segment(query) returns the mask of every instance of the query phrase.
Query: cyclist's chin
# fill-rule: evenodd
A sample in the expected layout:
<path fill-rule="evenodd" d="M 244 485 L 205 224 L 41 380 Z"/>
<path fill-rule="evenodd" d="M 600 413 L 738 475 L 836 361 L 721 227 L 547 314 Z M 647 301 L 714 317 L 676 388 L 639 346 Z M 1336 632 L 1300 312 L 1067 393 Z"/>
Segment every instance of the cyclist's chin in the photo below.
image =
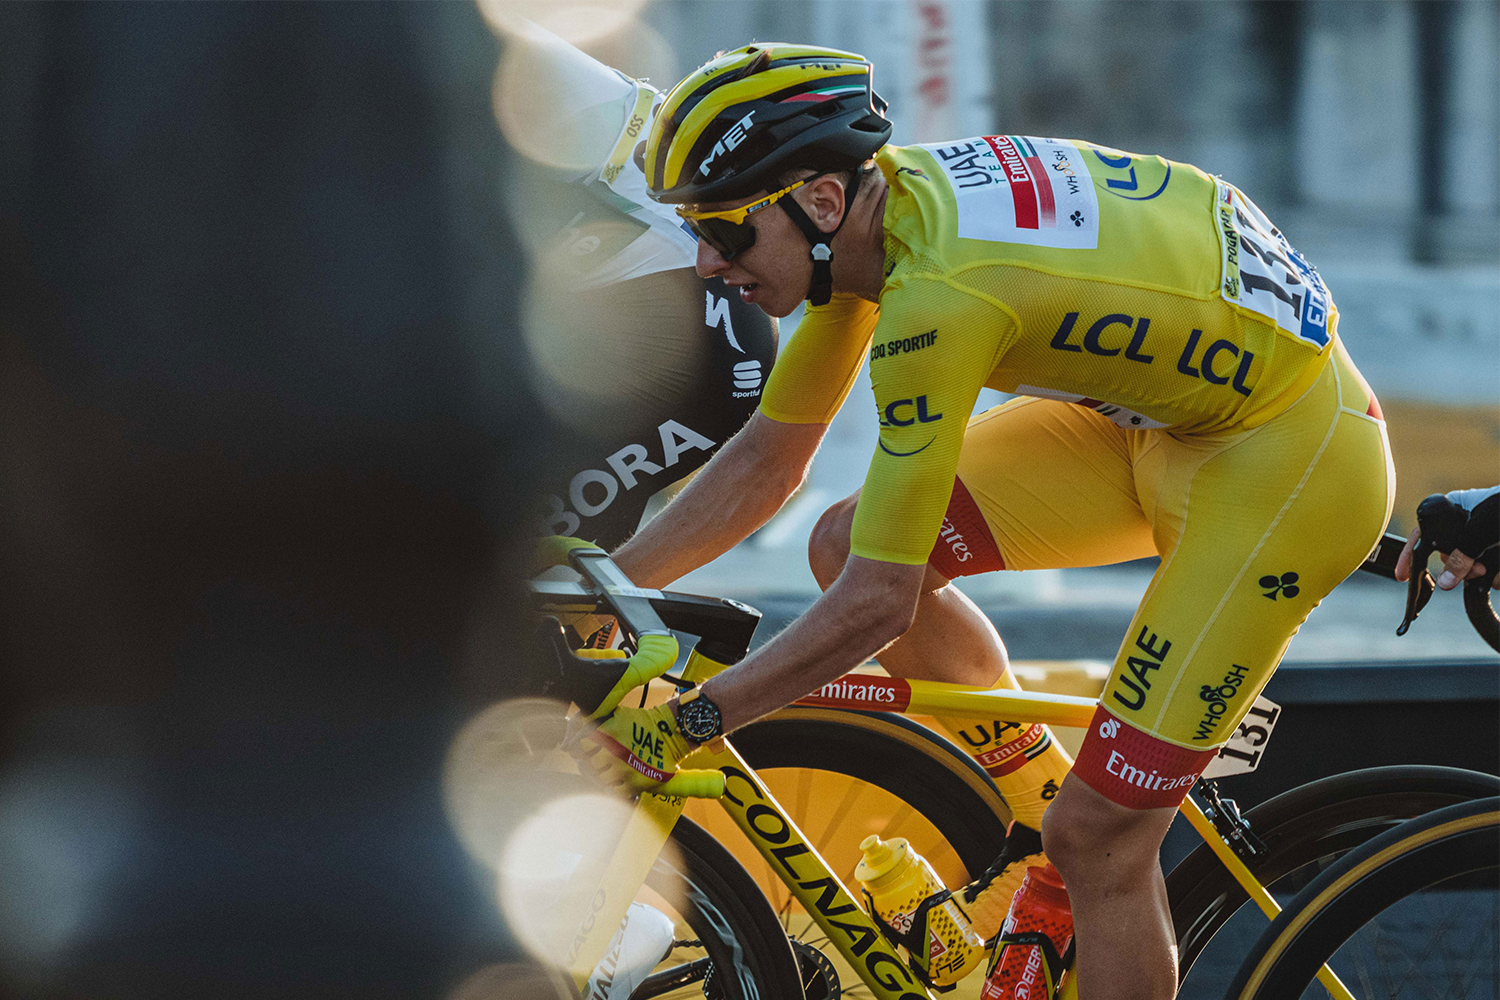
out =
<path fill-rule="evenodd" d="M 768 315 L 779 319 L 785 317 L 795 310 L 802 300 L 796 293 L 768 285 L 757 284 L 749 287 L 748 292 L 742 292 L 742 300 L 756 305 Z"/>

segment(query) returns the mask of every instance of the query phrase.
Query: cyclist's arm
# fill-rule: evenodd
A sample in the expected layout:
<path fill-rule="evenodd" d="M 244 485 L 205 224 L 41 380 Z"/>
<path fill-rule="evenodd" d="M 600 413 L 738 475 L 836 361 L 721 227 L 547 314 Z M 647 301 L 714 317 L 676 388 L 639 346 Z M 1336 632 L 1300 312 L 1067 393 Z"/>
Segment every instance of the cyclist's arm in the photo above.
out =
<path fill-rule="evenodd" d="M 838 294 L 824 307 L 809 307 L 799 327 L 775 363 L 765 389 L 760 409 L 666 508 L 614 554 L 617 564 L 641 586 L 661 587 L 722 554 L 765 523 L 800 486 L 823 435 L 857 378 L 879 310 L 870 302 Z"/>
<path fill-rule="evenodd" d="M 656 517 L 613 554 L 614 561 L 636 585 L 659 588 L 721 555 L 766 522 L 801 484 L 828 424 L 790 424 L 770 419 L 757 411 L 743 429 L 730 439 L 700 472 Z"/>
<path fill-rule="evenodd" d="M 720 705 L 726 730 L 745 724 L 816 689 L 865 661 L 904 633 L 913 620 L 927 562 L 953 488 L 954 476 L 968 418 L 982 383 L 993 369 L 1006 318 L 992 306 L 933 283 L 922 282 L 915 290 L 887 291 L 875 336 L 871 375 L 882 423 L 879 443 L 855 513 L 852 553 L 838 579 L 791 627 L 737 666 L 706 683 L 703 691 Z"/>

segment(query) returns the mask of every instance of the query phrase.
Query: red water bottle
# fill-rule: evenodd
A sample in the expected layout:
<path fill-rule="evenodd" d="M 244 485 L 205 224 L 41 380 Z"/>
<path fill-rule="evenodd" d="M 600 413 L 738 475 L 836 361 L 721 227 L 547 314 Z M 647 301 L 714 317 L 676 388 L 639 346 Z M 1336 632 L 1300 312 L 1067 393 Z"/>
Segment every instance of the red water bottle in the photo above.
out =
<path fill-rule="evenodd" d="M 1073 939 L 1073 924 L 1070 904 L 1062 881 L 1056 869 L 1049 863 L 1044 867 L 1029 867 L 1005 920 L 981 994 L 981 1000 L 1052 1000 L 1061 972 L 1061 957 L 1065 955 Z M 1055 950 L 1055 957 L 1049 957 L 1036 935 L 1045 935 Z"/>

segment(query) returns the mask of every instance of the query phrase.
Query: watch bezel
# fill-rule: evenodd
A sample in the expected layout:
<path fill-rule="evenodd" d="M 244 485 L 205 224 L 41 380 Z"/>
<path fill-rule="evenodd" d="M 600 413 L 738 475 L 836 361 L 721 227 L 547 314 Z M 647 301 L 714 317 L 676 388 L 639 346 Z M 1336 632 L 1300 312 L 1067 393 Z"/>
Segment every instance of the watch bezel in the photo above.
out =
<path fill-rule="evenodd" d="M 716 703 L 697 690 L 680 699 L 678 705 L 678 725 L 684 736 L 693 742 L 700 744 L 712 741 L 722 735 L 723 731 L 722 713 Z M 698 724 L 698 717 L 710 713 L 712 720 L 710 727 L 706 731 Z"/>

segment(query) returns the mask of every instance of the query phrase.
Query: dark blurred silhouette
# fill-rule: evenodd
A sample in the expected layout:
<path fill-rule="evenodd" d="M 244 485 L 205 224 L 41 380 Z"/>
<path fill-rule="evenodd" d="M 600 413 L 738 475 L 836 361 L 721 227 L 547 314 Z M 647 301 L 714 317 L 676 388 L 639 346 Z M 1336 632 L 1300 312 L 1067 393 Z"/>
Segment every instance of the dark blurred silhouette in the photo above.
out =
<path fill-rule="evenodd" d="M 549 433 L 531 397 L 512 312 L 526 275 L 497 198 L 508 158 L 488 108 L 496 45 L 472 5 L 58 5 L 0 4 L 0 821 L 0 992 L 35 997 L 441 996 L 485 965 L 514 957 L 495 910 L 493 876 L 465 858 L 442 813 L 440 774 L 445 746 L 468 711 L 502 693 L 519 670 L 507 570 L 525 526 L 523 489 Z"/>

